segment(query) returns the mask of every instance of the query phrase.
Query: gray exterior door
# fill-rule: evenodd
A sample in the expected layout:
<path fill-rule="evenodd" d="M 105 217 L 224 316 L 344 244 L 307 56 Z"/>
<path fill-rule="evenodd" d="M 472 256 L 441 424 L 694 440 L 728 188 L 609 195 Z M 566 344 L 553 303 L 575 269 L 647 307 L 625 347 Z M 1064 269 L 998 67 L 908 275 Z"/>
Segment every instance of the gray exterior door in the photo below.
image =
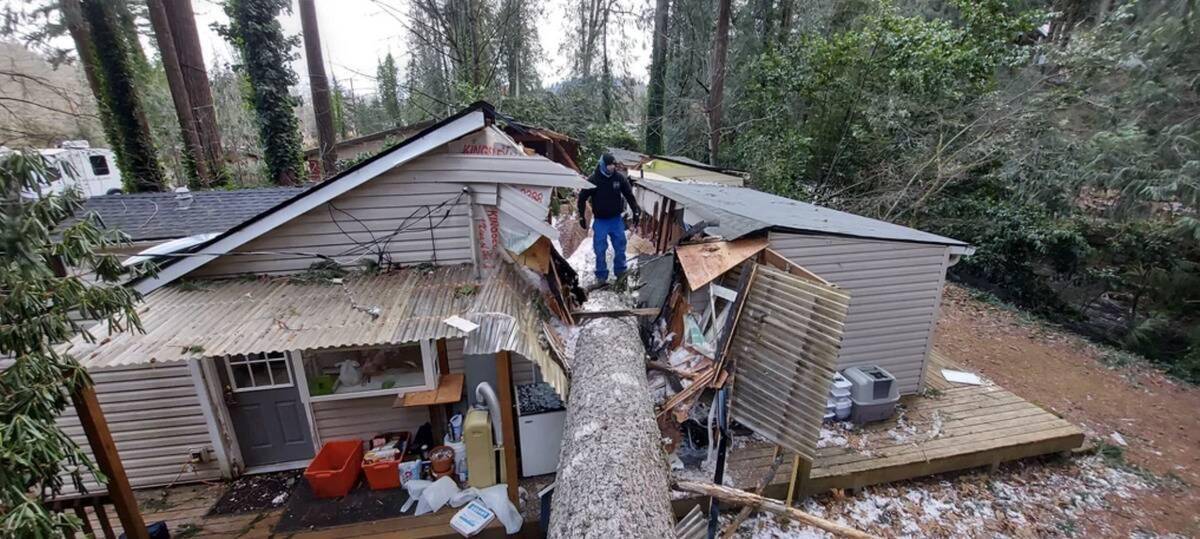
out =
<path fill-rule="evenodd" d="M 260 466 L 311 458 L 314 454 L 310 428 L 287 354 L 253 354 L 225 357 L 225 397 L 244 463 L 248 467 Z"/>

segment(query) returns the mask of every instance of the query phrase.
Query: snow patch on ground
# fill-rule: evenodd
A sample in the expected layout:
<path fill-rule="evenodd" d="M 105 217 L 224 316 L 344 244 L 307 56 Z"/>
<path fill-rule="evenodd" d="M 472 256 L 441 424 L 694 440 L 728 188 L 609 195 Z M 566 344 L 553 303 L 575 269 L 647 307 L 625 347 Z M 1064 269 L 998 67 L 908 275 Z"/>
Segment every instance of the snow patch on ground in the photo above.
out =
<path fill-rule="evenodd" d="M 866 488 L 855 496 L 822 496 L 804 501 L 799 508 L 808 513 L 885 537 L 1020 537 L 1059 536 L 1076 526 L 1076 522 L 1091 513 L 1106 511 L 1152 486 L 1136 474 L 1109 466 L 1098 456 L 1090 456 L 1063 463 L 1031 463 L 1014 465 L 996 474 L 978 474 L 948 479 L 927 479 Z M 830 537 L 820 530 L 768 515 L 757 514 L 740 527 L 738 537 L 770 538 L 793 537 Z M 721 520 L 728 522 L 732 515 L 724 515 Z"/>

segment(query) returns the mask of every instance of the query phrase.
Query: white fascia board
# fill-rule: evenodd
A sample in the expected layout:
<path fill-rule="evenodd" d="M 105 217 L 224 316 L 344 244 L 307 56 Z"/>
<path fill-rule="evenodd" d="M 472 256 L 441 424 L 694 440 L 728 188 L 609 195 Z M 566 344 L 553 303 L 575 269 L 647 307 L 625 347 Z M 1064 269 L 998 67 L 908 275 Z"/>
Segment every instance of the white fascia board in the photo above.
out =
<path fill-rule="evenodd" d="M 204 250 L 205 254 L 186 257 L 165 268 L 156 276 L 142 280 L 134 286 L 135 290 L 145 295 L 183 276 L 208 262 L 221 256 L 310 210 L 315 208 L 385 172 L 410 161 L 445 144 L 486 126 L 484 113 L 478 110 L 467 114 L 418 139 L 367 164 L 352 173 L 332 181 L 332 185 L 325 186 L 317 192 L 301 196 L 283 209 L 259 218 L 244 228 L 219 239 Z"/>
<path fill-rule="evenodd" d="M 954 255 L 967 256 L 973 255 L 976 250 L 974 246 L 968 245 L 950 245 L 949 250 L 950 254 Z"/>

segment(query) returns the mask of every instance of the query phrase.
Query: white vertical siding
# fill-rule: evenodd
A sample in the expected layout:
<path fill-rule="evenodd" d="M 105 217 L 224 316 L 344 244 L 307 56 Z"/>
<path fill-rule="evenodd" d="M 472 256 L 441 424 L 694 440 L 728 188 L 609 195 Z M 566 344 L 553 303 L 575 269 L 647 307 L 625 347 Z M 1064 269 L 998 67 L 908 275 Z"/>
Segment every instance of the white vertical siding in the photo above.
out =
<path fill-rule="evenodd" d="M 190 448 L 214 449 L 212 441 L 187 362 L 177 362 L 161 365 L 141 365 L 130 368 L 113 368 L 90 371 L 99 401 L 127 475 L 134 488 L 164 485 L 168 483 L 218 479 L 221 475 L 214 453 L 209 453 L 209 462 L 194 465 L 188 464 Z M 91 456 L 87 440 L 74 409 L 69 409 L 57 422 L 71 438 Z M 90 490 L 98 485 L 93 481 L 85 481 Z"/>
<path fill-rule="evenodd" d="M 924 364 L 931 344 L 949 253 L 947 246 L 889 241 L 771 232 L 770 247 L 789 259 L 847 291 L 851 298 L 838 366 L 838 370 L 853 366 L 879 365 L 897 377 L 901 393 L 914 393 L 920 391 Z"/>

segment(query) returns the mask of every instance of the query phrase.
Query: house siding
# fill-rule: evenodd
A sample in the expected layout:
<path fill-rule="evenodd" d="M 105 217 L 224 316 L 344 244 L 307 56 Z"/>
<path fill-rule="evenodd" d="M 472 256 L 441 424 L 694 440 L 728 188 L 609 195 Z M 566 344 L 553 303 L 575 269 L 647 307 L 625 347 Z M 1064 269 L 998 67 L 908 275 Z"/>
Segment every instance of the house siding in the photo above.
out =
<path fill-rule="evenodd" d="M 213 443 L 187 362 L 177 362 L 163 365 L 141 365 L 131 368 L 111 368 L 90 370 L 97 396 L 130 483 L 136 488 L 156 486 L 172 483 L 219 479 L 221 472 L 214 453 L 209 453 L 210 461 L 189 466 L 189 448 L 213 449 Z M 91 457 L 91 450 L 74 409 L 70 409 L 57 421 L 61 428 Z M 88 477 L 84 484 L 91 490 L 100 488 L 95 481 Z M 74 490 L 68 480 L 64 494 Z"/>
<path fill-rule="evenodd" d="M 223 256 L 197 269 L 192 275 L 198 277 L 223 277 L 246 274 L 285 274 L 303 272 L 319 259 L 305 253 L 316 253 L 341 259 L 347 250 L 393 233 L 401 225 L 418 229 L 393 235 L 386 250 L 394 263 L 406 265 L 430 262 L 442 265 L 469 263 L 473 260 L 469 209 L 471 202 L 495 202 L 496 185 L 474 184 L 470 186 L 472 197 L 465 197 L 457 204 L 432 216 L 435 229 L 428 232 L 429 219 L 411 220 L 411 216 L 424 214 L 427 209 L 455 198 L 466 185 L 457 183 L 411 182 L 398 178 L 377 178 L 299 216 L 234 251 L 243 253 L 268 252 L 273 254 L 248 254 Z"/>
<path fill-rule="evenodd" d="M 770 247 L 787 258 L 847 291 L 851 298 L 837 366 L 839 370 L 854 366 L 879 365 L 898 378 L 901 394 L 920 392 L 924 366 L 932 341 L 945 274 L 949 260 L 949 248 L 945 246 L 877 240 L 771 232 Z"/>
<path fill-rule="evenodd" d="M 431 420 L 427 407 L 396 408 L 392 406 L 397 396 L 387 396 L 311 402 L 314 423 L 321 443 L 338 439 L 354 439 L 363 440 L 380 433 L 401 431 L 414 432 L 423 424 Z"/>

